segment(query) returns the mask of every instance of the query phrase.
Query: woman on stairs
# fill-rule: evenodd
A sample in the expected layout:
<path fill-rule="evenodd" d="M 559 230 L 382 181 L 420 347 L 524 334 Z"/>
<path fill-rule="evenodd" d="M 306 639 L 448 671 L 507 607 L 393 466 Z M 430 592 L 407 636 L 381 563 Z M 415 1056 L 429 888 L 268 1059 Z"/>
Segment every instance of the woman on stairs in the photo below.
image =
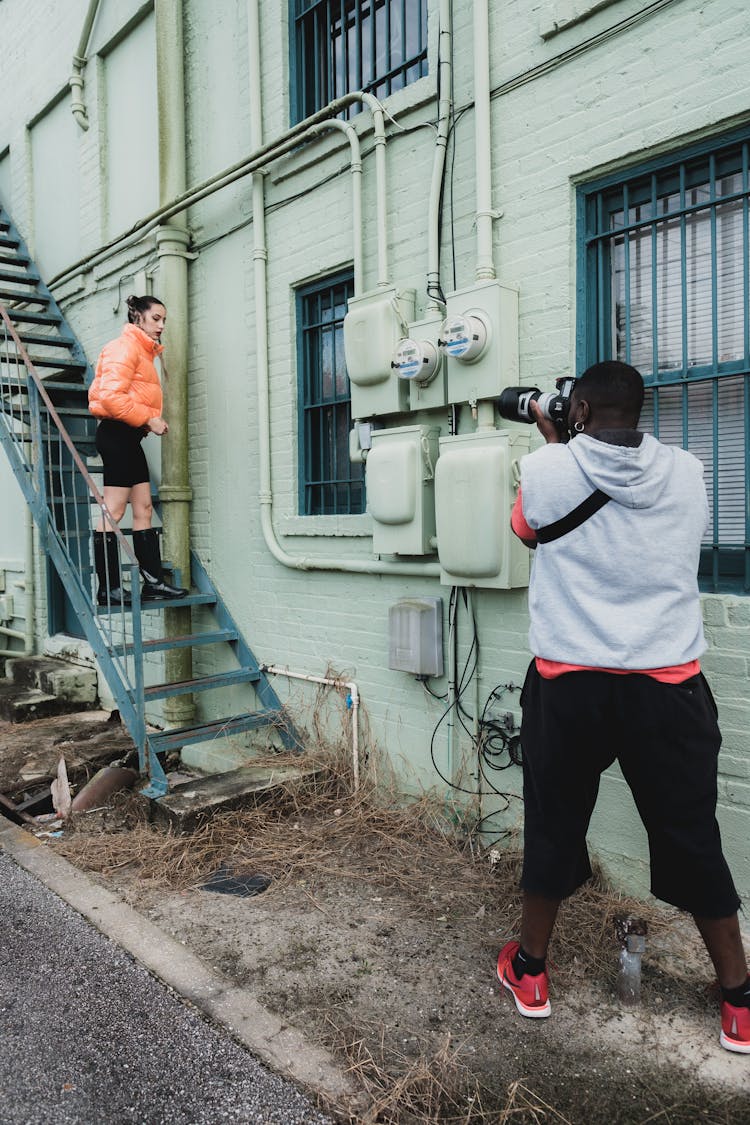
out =
<path fill-rule="evenodd" d="M 148 434 L 164 435 L 169 429 L 161 414 L 163 398 L 154 360 L 163 350 L 160 340 L 166 321 L 166 308 L 156 297 L 127 297 L 128 321 L 119 337 L 104 345 L 88 395 L 90 412 L 99 419 L 96 436 L 96 447 L 102 458 L 105 506 L 111 517 L 119 524 L 130 502 L 133 516 L 133 547 L 144 581 L 140 600 L 177 599 L 187 596 L 187 589 L 171 585 L 164 580 L 157 532 L 152 526 L 152 505 L 148 465 L 141 443 Z M 116 603 L 130 605 L 130 597 L 121 584 L 117 533 L 106 530 L 102 519 L 94 533 L 94 552 L 98 586 L 97 600 L 100 605 Z"/>

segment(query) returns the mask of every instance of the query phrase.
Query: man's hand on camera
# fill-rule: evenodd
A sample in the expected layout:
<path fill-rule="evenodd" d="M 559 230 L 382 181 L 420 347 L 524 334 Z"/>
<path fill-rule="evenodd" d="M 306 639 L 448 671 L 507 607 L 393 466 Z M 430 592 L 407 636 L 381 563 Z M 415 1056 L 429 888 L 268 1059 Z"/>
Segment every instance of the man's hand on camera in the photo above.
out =
<path fill-rule="evenodd" d="M 548 444 L 557 443 L 561 443 L 562 437 L 559 429 L 554 422 L 549 419 L 544 417 L 536 401 L 530 402 L 530 410 L 536 421 L 538 430 Z"/>

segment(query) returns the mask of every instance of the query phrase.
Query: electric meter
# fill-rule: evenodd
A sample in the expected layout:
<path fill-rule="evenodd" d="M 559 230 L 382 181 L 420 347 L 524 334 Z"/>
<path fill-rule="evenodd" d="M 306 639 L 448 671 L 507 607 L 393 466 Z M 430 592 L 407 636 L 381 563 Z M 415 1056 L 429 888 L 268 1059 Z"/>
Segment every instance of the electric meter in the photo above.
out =
<path fill-rule="evenodd" d="M 479 316 L 467 314 L 460 314 L 447 317 L 442 325 L 440 345 L 446 355 L 463 363 L 472 363 L 481 357 L 487 347 L 487 328 L 485 323 Z"/>
<path fill-rule="evenodd" d="M 405 380 L 414 381 L 423 386 L 428 385 L 435 377 L 440 367 L 441 356 L 435 346 L 428 340 L 416 340 L 409 338 L 404 338 L 400 342 L 393 356 L 392 367 L 400 378 Z"/>

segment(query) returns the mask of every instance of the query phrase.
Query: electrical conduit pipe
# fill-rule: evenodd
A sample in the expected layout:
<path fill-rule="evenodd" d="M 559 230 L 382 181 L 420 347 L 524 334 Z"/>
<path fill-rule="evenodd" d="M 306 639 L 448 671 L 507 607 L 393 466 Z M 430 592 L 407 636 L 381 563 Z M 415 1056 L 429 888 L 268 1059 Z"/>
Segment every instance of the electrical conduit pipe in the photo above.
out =
<path fill-rule="evenodd" d="M 272 519 L 273 497 L 271 483 L 270 401 L 267 318 L 267 257 L 263 174 L 253 174 L 253 208 L 256 347 L 256 374 L 258 385 L 258 446 L 260 482 L 259 499 L 262 532 L 269 551 L 282 565 L 293 569 L 338 571 L 355 573 L 405 575 L 424 577 L 439 577 L 440 568 L 438 563 L 390 563 L 372 559 L 353 559 L 295 555 L 288 553 L 278 541 Z M 262 146 L 262 116 L 259 21 L 259 0 L 248 0 L 248 18 L 251 143 L 256 150 Z M 387 284 L 387 263 L 384 240 L 384 229 L 380 229 L 378 243 L 379 283 Z M 384 207 L 384 198 L 379 190 L 379 229 L 386 225 L 380 222 L 380 212 Z M 376 100 L 367 95 L 361 95 L 366 105 Z M 382 110 L 378 104 L 379 127 L 382 128 Z M 376 150 L 376 161 L 381 150 L 384 161 L 384 149 L 380 145 Z"/>
<path fill-rule="evenodd" d="M 361 150 L 358 135 L 352 125 L 339 119 L 334 119 L 328 122 L 323 122 L 311 127 L 308 133 L 321 134 L 331 129 L 338 129 L 346 135 L 350 146 L 350 164 L 352 180 L 353 249 L 354 295 L 359 296 L 363 290 L 362 204 L 362 169 Z"/>
<path fill-rule="evenodd" d="M 496 275 L 493 257 L 493 240 L 492 221 L 499 216 L 492 208 L 491 163 L 490 77 L 488 0 L 473 0 L 474 45 L 475 142 L 476 180 L 476 209 L 477 259 L 475 276 L 477 281 L 495 279 Z"/>
<path fill-rule="evenodd" d="M 440 95 L 438 106 L 438 119 L 435 151 L 428 209 L 428 256 L 427 289 L 428 300 L 427 312 L 443 312 L 444 304 L 435 294 L 441 291 L 440 278 L 440 207 L 452 107 L 452 81 L 451 48 L 452 43 L 451 0 L 441 0 L 439 13 L 438 78 Z"/>

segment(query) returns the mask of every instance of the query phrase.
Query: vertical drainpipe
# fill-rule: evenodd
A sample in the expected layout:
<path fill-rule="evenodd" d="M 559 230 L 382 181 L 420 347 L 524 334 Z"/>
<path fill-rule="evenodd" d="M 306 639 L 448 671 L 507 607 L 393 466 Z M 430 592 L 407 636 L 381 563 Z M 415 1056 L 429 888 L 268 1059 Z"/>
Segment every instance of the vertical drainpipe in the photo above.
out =
<path fill-rule="evenodd" d="M 189 239 L 185 214 L 181 213 L 162 225 L 157 232 L 157 251 L 159 259 L 159 296 L 165 303 L 168 315 L 164 354 L 166 377 L 164 415 L 170 431 L 162 441 L 162 479 L 159 492 L 163 507 L 164 557 L 180 569 L 185 585 L 190 583 L 190 502 L 192 498 L 188 468 L 188 278 L 187 247 Z M 186 190 L 183 6 L 181 0 L 155 0 L 157 87 L 159 143 L 159 204 L 164 206 Z M 192 679 L 192 654 L 190 648 L 178 648 L 165 654 L 165 677 L 168 682 Z M 181 725 L 190 721 L 195 713 L 192 695 L 181 695 L 165 701 L 165 718 L 171 724 Z M 175 608 L 164 611 L 167 636 L 185 635 L 191 633 L 191 612 L 189 608 Z"/>

